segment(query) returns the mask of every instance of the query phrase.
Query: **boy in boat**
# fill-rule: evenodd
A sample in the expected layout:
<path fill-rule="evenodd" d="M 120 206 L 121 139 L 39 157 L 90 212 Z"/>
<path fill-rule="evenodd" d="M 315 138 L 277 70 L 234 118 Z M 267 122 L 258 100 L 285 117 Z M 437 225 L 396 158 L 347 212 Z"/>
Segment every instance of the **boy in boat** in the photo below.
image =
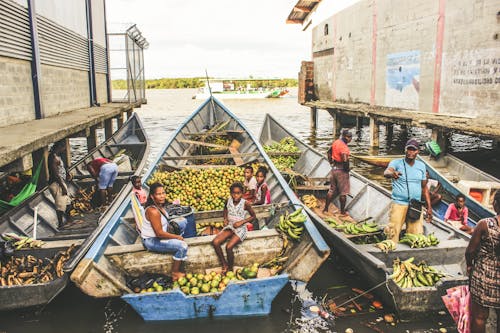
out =
<path fill-rule="evenodd" d="M 66 181 L 71 181 L 71 175 L 67 170 L 61 157 L 61 155 L 65 149 L 65 142 L 61 140 L 53 144 L 48 157 L 49 179 L 49 190 L 54 199 L 58 224 L 58 228 L 62 227 L 67 206 L 71 201 L 68 195 L 68 191 Z"/>
<path fill-rule="evenodd" d="M 431 206 L 434 206 L 441 201 L 442 197 L 443 196 L 438 193 L 442 186 L 441 185 L 437 180 L 430 178 L 430 175 L 428 171 L 426 171 L 427 187 L 428 188 L 431 202 Z M 422 196 L 421 201 L 425 201 L 425 200 L 424 196 L 423 198 Z"/>
<path fill-rule="evenodd" d="M 243 184 L 244 188 L 243 199 L 248 200 L 246 201 L 253 202 L 255 199 L 255 195 L 257 187 L 257 182 L 253 174 L 254 172 L 253 168 L 251 165 L 247 165 L 244 169 L 244 175 L 245 179 Z"/>
<path fill-rule="evenodd" d="M 255 178 L 256 178 L 257 186 L 255 200 L 253 204 L 256 205 L 266 205 L 271 203 L 271 197 L 270 190 L 265 180 L 268 171 L 266 167 L 264 166 L 259 166 L 258 170 L 257 170 Z"/>
<path fill-rule="evenodd" d="M 142 188 L 142 180 L 140 176 L 135 175 L 130 177 L 130 180 L 133 186 L 132 192 L 134 193 L 142 206 L 144 206 L 147 200 L 147 195 L 146 191 Z"/>
<path fill-rule="evenodd" d="M 458 194 L 454 203 L 450 203 L 444 217 L 444 222 L 448 223 L 456 228 L 471 234 L 473 230 L 467 223 L 468 219 L 468 209 L 465 205 L 466 197 L 462 194 Z"/>
<path fill-rule="evenodd" d="M 247 235 L 247 223 L 251 223 L 256 217 L 255 213 L 249 201 L 243 199 L 244 186 L 239 182 L 231 184 L 230 191 L 230 196 L 224 208 L 223 217 L 224 215 L 224 227 L 220 233 L 213 239 L 212 244 L 222 266 L 222 272 L 224 273 L 229 270 L 233 270 L 234 262 L 234 255 L 233 248 L 240 242 L 244 241 Z M 227 260 L 226 260 L 222 251 L 221 245 L 224 241 L 229 240 L 226 246 Z M 248 212 L 249 217 L 245 218 Z"/>
<path fill-rule="evenodd" d="M 117 164 L 110 160 L 106 158 L 97 158 L 87 164 L 87 169 L 91 175 L 97 182 L 100 195 L 100 204 L 105 205 L 111 203 L 112 199 L 112 189 L 118 173 L 118 168 Z"/>

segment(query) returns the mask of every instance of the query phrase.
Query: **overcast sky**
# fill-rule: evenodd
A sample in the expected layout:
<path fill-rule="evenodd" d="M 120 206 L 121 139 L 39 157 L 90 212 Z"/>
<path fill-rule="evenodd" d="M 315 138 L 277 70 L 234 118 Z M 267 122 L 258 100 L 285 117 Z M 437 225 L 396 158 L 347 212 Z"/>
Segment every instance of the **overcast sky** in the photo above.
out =
<path fill-rule="evenodd" d="M 311 60 L 311 28 L 303 33 L 301 25 L 284 23 L 296 0 L 129 0 L 106 0 L 108 27 L 109 32 L 123 31 L 123 27 L 135 23 L 151 45 L 145 52 L 145 66 L 146 78 L 179 77 L 204 76 L 205 70 L 213 77 L 280 77 L 295 78 L 300 68 L 301 60 Z M 351 3 L 357 0 L 325 0 L 322 2 Z"/>

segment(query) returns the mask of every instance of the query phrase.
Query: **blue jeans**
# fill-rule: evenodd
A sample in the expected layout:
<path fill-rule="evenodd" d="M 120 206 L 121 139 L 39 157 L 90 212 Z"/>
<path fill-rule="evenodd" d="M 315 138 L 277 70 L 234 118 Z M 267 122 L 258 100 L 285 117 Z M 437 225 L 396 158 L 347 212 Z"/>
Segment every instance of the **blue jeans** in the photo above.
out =
<path fill-rule="evenodd" d="M 173 260 L 183 261 L 187 259 L 187 254 L 188 246 L 186 242 L 176 239 L 161 239 L 157 237 L 153 237 L 149 238 L 143 239 L 143 243 L 144 247 L 150 251 L 154 252 L 165 253 L 174 253 Z"/>
<path fill-rule="evenodd" d="M 112 187 L 116 179 L 118 172 L 118 168 L 117 164 L 113 163 L 107 163 L 102 165 L 100 170 L 98 184 L 98 188 L 101 190 Z"/>

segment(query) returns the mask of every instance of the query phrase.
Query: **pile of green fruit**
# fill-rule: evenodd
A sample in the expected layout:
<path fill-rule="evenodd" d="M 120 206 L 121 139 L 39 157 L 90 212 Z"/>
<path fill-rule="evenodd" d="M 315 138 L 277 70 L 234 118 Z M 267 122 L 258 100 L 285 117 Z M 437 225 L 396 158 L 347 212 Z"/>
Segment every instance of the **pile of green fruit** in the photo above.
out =
<path fill-rule="evenodd" d="M 302 211 L 302 206 L 289 215 L 287 211 L 282 215 L 281 215 L 279 219 L 279 223 L 276 225 L 276 229 L 283 231 L 287 236 L 293 240 L 299 241 L 305 226 L 301 225 L 306 221 L 307 217 Z"/>
<path fill-rule="evenodd" d="M 406 260 L 402 261 L 398 259 L 394 260 L 393 265 L 393 273 L 389 276 L 399 287 L 404 288 L 421 287 L 434 286 L 440 279 L 446 275 L 433 267 L 426 264 L 427 263 L 422 262 L 417 265 L 413 264 L 414 256 Z"/>
<path fill-rule="evenodd" d="M 435 246 L 439 244 L 439 239 L 432 233 L 427 236 L 426 236 L 422 234 L 417 234 L 405 233 L 405 235 L 401 238 L 399 242 L 402 243 L 408 244 L 411 248 L 421 248 L 426 247 Z"/>
<path fill-rule="evenodd" d="M 242 168 L 234 167 L 223 167 L 225 168 L 203 169 L 185 169 L 173 172 L 163 172 L 159 171 L 155 172 L 147 182 L 149 186 L 157 181 L 165 186 L 166 198 L 167 202 L 172 202 L 176 199 L 180 200 L 181 205 L 192 206 L 196 211 L 218 210 L 222 210 L 229 196 L 229 187 L 235 182 L 243 182 L 244 178 Z"/>
<path fill-rule="evenodd" d="M 332 222 L 330 219 L 329 225 L 336 229 L 340 230 L 347 234 L 356 235 L 360 234 L 373 233 L 380 231 L 380 230 L 376 222 L 370 221 L 372 222 L 357 223 L 353 222 L 349 222 L 341 224 L 337 222 Z"/>
<path fill-rule="evenodd" d="M 264 145 L 263 147 L 266 153 L 300 153 L 299 149 L 296 145 L 294 139 L 290 137 L 286 137 L 281 140 L 270 145 Z M 293 168 L 299 157 L 300 156 L 271 156 L 271 159 L 276 167 L 280 171 Z"/>
<path fill-rule="evenodd" d="M 382 252 L 387 253 L 396 249 L 396 245 L 395 242 L 389 239 L 385 239 L 387 240 L 384 240 L 375 244 L 375 247 L 379 248 Z"/>

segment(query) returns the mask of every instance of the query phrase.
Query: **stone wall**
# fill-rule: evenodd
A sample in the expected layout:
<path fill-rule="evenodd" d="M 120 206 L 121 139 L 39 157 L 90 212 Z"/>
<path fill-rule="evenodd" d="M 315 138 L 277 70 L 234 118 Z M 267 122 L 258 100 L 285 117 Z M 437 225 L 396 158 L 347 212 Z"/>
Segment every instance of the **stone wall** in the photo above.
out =
<path fill-rule="evenodd" d="M 31 76 L 31 66 L 29 61 L 21 60 L 5 57 L 0 57 L 0 127 L 23 122 L 35 119 L 33 91 Z"/>
<path fill-rule="evenodd" d="M 108 102 L 107 91 L 107 79 L 106 74 L 98 73 L 96 73 L 96 86 L 97 102 L 101 104 L 107 103 Z"/>
<path fill-rule="evenodd" d="M 437 112 L 468 116 L 498 116 L 500 111 L 498 104 L 498 93 L 500 86 L 500 47 L 499 42 L 500 20 L 497 16 L 498 4 L 495 0 L 459 0 L 455 1 L 435 0 L 363 0 L 334 15 L 317 25 L 312 31 L 315 83 L 319 89 L 320 99 L 354 102 L 363 102 L 377 105 L 398 107 L 428 112 Z"/>
<path fill-rule="evenodd" d="M 48 117 L 76 109 L 90 106 L 89 81 L 89 75 L 87 71 L 45 65 L 41 65 L 41 93 L 44 116 Z"/>

